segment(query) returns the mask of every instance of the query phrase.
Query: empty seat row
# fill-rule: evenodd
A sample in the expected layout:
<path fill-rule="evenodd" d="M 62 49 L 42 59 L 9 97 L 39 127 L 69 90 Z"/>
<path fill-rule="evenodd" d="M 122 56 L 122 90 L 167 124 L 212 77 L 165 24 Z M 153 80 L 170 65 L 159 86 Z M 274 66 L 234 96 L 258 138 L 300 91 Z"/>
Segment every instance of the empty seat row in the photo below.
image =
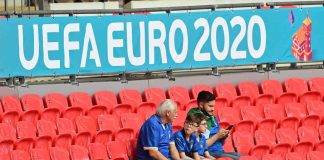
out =
<path fill-rule="evenodd" d="M 310 101 L 305 105 L 301 103 L 292 102 L 284 105 L 278 104 L 267 104 L 264 106 L 241 106 L 240 108 L 226 107 L 219 108 L 217 113 L 221 126 L 225 127 L 231 124 L 236 124 L 236 128 L 240 128 L 240 126 L 251 126 L 252 131 L 255 128 L 266 128 L 271 129 L 276 128 L 281 126 L 286 127 L 290 127 L 296 130 L 300 126 L 310 126 L 316 128 L 318 128 L 320 124 L 324 124 L 324 102 L 320 101 Z"/>
<path fill-rule="evenodd" d="M 20 149 L 10 151 L 8 154 L 0 154 L 0 159 L 3 160 L 91 160 L 128 160 L 129 158 L 127 146 L 121 141 L 113 141 L 115 142 L 110 142 L 106 145 L 98 143 L 90 143 L 87 147 L 75 145 L 70 146 L 68 149 L 64 148 L 56 147 L 51 147 L 47 149 L 39 148 L 32 149 L 28 151 L 22 150 L 18 150 Z"/>
<path fill-rule="evenodd" d="M 275 153 L 284 154 L 290 151 L 305 153 L 309 151 L 314 150 L 324 151 L 324 144 L 323 135 L 322 135 L 322 140 L 320 140 L 317 130 L 313 128 L 309 127 L 300 127 L 297 132 L 289 128 L 283 128 L 277 129 L 274 133 L 264 130 L 257 130 L 254 134 L 247 132 L 235 131 L 232 136 L 227 138 L 224 145 L 225 151 L 234 151 L 234 148 L 240 153 L 244 155 L 248 155 L 246 154 L 261 156 L 267 153 Z M 321 126 L 322 133 L 323 132 L 324 126 Z"/>
<path fill-rule="evenodd" d="M 322 160 L 322 159 L 324 156 L 324 152 L 320 151 L 309 151 L 305 156 L 298 152 L 289 152 L 284 156 L 283 156 L 279 154 L 271 154 L 267 153 L 263 155 L 261 157 L 253 156 L 255 155 L 249 156 L 243 156 L 239 159 L 242 160 Z M 223 160 L 225 160 L 224 158 Z"/>
<path fill-rule="evenodd" d="M 143 121 L 138 116 L 126 114 L 127 115 L 121 117 L 119 123 L 118 118 L 108 115 L 99 115 L 97 123 L 93 118 L 86 116 L 80 116 L 76 118 L 75 122 L 65 118 L 58 118 L 55 123 L 50 121 L 42 120 L 37 121 L 36 127 L 32 122 L 26 121 L 18 121 L 15 128 L 7 123 L 0 123 L 0 141 L 2 150 L 0 150 L 0 154 L 7 154 L 11 151 L 16 149 L 21 150 L 28 151 L 33 148 L 40 148 L 45 149 L 51 147 L 59 147 L 67 149 L 72 145 L 88 146 L 91 143 L 98 143 L 106 145 L 109 141 L 123 141 L 128 142 L 136 138 L 136 135 Z"/>

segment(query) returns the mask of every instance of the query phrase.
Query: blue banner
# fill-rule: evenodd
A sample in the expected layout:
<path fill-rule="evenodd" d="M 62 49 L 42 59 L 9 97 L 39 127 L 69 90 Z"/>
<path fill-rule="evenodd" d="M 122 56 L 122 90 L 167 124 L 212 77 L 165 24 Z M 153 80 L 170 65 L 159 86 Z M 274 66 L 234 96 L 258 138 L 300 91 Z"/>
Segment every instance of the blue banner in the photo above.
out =
<path fill-rule="evenodd" d="M 0 19 L 0 77 L 27 76 L 44 76 L 78 74 L 103 74 L 129 72 L 138 72 L 155 71 L 171 69 L 186 69 L 268 63 L 275 62 L 324 61 L 324 8 L 305 8 L 303 9 L 241 10 L 159 14 L 135 15 L 96 16 L 90 17 L 54 17 L 18 18 Z"/>

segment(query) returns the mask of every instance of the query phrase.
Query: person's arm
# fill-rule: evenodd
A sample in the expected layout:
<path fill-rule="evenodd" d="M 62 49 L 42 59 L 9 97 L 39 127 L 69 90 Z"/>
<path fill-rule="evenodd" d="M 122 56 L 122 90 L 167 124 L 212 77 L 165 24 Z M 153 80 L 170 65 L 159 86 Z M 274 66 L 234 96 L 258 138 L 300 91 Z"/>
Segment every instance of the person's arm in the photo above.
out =
<path fill-rule="evenodd" d="M 217 140 L 224 138 L 229 134 L 229 131 L 224 129 L 220 129 L 218 133 L 208 138 L 206 142 L 207 142 L 207 145 L 208 147 L 215 143 Z"/>
<path fill-rule="evenodd" d="M 199 154 L 197 153 L 199 152 L 194 152 L 193 155 L 194 160 L 201 160 L 201 158 Z"/>
<path fill-rule="evenodd" d="M 157 150 L 151 149 L 150 150 L 149 148 L 148 153 L 153 159 L 160 160 L 168 160 L 168 158 L 167 158 L 163 155 Z"/>
<path fill-rule="evenodd" d="M 186 156 L 185 152 L 180 152 L 180 156 L 181 160 L 195 160 L 191 158 L 187 156 Z"/>
<path fill-rule="evenodd" d="M 206 152 L 204 154 L 206 158 L 213 160 L 215 160 L 215 158 L 214 157 L 210 155 L 208 151 L 204 151 Z"/>
<path fill-rule="evenodd" d="M 180 160 L 179 152 L 178 151 L 176 147 L 174 142 L 171 142 L 169 146 L 170 148 L 170 153 L 173 160 Z"/>

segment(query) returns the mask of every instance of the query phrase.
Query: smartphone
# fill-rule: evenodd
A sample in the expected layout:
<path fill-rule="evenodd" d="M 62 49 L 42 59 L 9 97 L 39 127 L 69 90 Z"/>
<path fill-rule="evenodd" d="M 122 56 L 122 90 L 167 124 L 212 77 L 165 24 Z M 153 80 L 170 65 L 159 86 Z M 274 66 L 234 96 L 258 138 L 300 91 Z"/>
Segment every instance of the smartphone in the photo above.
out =
<path fill-rule="evenodd" d="M 226 130 L 230 130 L 233 129 L 234 125 L 229 125 L 226 129 Z"/>

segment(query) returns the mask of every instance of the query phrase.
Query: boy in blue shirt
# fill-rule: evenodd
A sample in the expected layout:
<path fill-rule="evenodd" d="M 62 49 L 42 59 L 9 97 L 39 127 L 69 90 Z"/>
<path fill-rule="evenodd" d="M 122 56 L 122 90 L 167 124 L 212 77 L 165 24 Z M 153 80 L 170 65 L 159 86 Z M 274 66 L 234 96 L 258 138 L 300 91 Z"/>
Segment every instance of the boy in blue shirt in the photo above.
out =
<path fill-rule="evenodd" d="M 187 116 L 185 121 L 183 129 L 175 133 L 174 136 L 175 144 L 178 151 L 181 159 L 191 159 L 200 160 L 200 157 L 198 151 L 200 150 L 199 147 L 201 146 L 199 146 L 195 132 L 196 132 L 202 119 L 198 119 L 200 118 L 195 115 L 197 114 L 192 114 Z"/>
<path fill-rule="evenodd" d="M 204 114 L 198 113 L 197 113 L 193 115 L 195 115 L 201 118 L 198 119 L 202 119 L 202 120 L 199 125 L 197 132 L 195 133 L 197 138 L 197 140 L 199 147 L 198 154 L 202 157 L 203 157 L 214 160 L 215 158 L 210 155 L 208 149 L 207 140 L 204 135 L 207 129 L 207 125 L 206 118 L 207 118 Z"/>

